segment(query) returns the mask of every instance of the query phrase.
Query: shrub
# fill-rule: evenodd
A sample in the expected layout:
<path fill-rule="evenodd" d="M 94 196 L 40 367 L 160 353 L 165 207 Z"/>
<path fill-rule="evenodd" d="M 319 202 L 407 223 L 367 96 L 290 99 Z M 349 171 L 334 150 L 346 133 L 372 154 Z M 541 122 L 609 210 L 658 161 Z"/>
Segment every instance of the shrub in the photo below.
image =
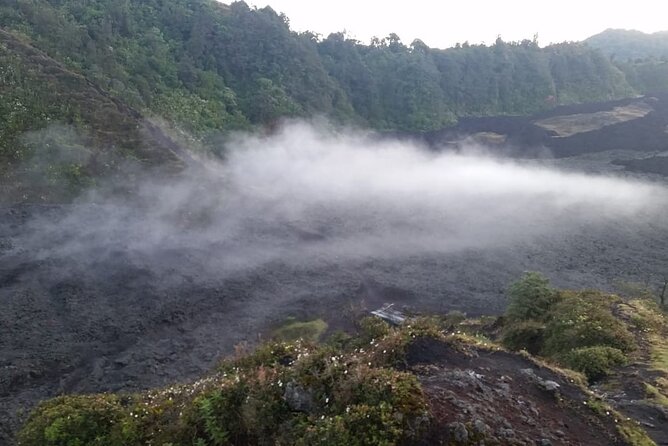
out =
<path fill-rule="evenodd" d="M 553 288 L 549 286 L 549 280 L 539 273 L 535 272 L 528 272 L 518 281 L 512 284 L 509 288 L 508 293 L 510 301 L 506 312 L 506 316 L 509 321 L 518 321 L 533 320 L 544 321 L 550 308 L 556 301 L 558 297 L 557 293 Z"/>
<path fill-rule="evenodd" d="M 112 395 L 96 395 L 94 396 L 71 396 L 61 397 L 41 403 L 32 413 L 19 435 L 19 443 L 23 445 L 58 446 L 120 446 L 137 443 L 127 440 L 132 436 L 132 419 L 130 415 L 130 410 L 123 406 L 119 397 Z"/>
<path fill-rule="evenodd" d="M 614 367 L 622 365 L 626 362 L 626 357 L 622 351 L 616 348 L 603 346 L 597 346 L 595 347 L 586 347 L 573 350 L 564 355 L 563 362 L 569 367 L 574 370 L 584 373 L 591 382 L 602 378 L 608 375 Z"/>
<path fill-rule="evenodd" d="M 248 389 L 244 382 L 225 386 L 218 390 L 201 396 L 194 402 L 196 410 L 193 422 L 198 432 L 197 437 L 214 446 L 222 446 L 246 440 L 240 412 L 240 408 L 247 395 Z"/>
<path fill-rule="evenodd" d="M 378 339 L 382 338 L 390 333 L 391 329 L 390 325 L 386 322 L 378 317 L 374 316 L 370 316 L 364 318 L 359 321 L 359 340 L 363 345 L 374 339 Z"/>
<path fill-rule="evenodd" d="M 247 444 L 264 445 L 282 444 L 313 445 L 381 445 L 414 444 L 426 430 L 429 420 L 426 400 L 415 375 L 384 367 L 389 360 L 392 364 L 408 344 L 422 335 L 436 335 L 438 331 L 432 320 L 425 319 L 401 328 L 391 328 L 384 323 L 374 322 L 366 326 L 374 333 L 387 332 L 386 336 L 360 346 L 342 349 L 329 345 L 317 346 L 303 342 L 263 344 L 253 353 L 228 360 L 212 375 L 192 383 L 126 396 L 102 395 L 63 397 L 43 403 L 32 414 L 19 436 L 22 446 L 124 446 L 183 444 L 223 446 Z"/>
<path fill-rule="evenodd" d="M 545 328 L 545 323 L 534 321 L 522 321 L 508 325 L 503 332 L 502 343 L 508 348 L 515 350 L 525 350 L 534 355 L 538 354 L 541 350 L 543 345 Z"/>
<path fill-rule="evenodd" d="M 443 322 L 446 327 L 452 327 L 456 326 L 460 324 L 466 320 L 466 313 L 462 312 L 458 310 L 450 310 L 446 315 Z"/>
<path fill-rule="evenodd" d="M 614 297 L 595 291 L 583 291 L 581 292 L 562 292 L 562 300 L 553 307 L 550 321 L 546 324 L 544 349 L 543 353 L 553 356 L 564 354 L 571 350 L 586 347 L 603 346 L 612 347 L 627 353 L 635 348 L 635 340 L 624 324 L 612 312 Z"/>

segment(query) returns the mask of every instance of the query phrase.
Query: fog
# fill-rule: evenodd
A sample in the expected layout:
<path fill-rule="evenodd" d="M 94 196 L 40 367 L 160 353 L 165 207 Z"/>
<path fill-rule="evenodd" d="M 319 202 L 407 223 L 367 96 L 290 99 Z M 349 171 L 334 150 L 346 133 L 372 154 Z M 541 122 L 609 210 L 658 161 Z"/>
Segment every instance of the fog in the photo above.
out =
<path fill-rule="evenodd" d="M 612 221 L 630 225 L 657 219 L 668 197 L 663 186 L 607 176 L 597 176 L 549 168 L 530 162 L 495 158 L 477 146 L 459 153 L 431 151 L 413 143 L 388 140 L 355 131 L 341 132 L 303 123 L 288 125 L 270 136 L 237 135 L 227 144 L 224 161 L 210 159 L 176 177 L 143 180 L 133 198 L 115 196 L 102 187 L 83 197 L 66 213 L 32 220 L 22 248 L 39 259 L 75 258 L 90 267 L 121 252 L 151 269 L 166 271 L 192 270 L 201 280 L 212 274 L 219 276 L 277 261 L 306 266 L 363 259 L 409 257 L 492 247 L 501 248 L 548 234 L 578 233 Z"/>
<path fill-rule="evenodd" d="M 334 329 L 347 329 L 364 312 L 390 302 L 411 312 L 443 314 L 456 309 L 471 315 L 500 314 L 507 305 L 503 290 L 526 270 L 542 271 L 557 287 L 617 290 L 617 283 L 641 282 L 656 287 L 668 268 L 665 253 L 668 249 L 665 189 L 662 185 L 544 167 L 549 161 L 497 159 L 483 147 L 469 145 L 459 152 L 437 151 L 375 135 L 301 123 L 289 125 L 269 136 L 237 135 L 221 149 L 225 159 L 202 159 L 178 174 L 123 167 L 124 182 L 112 178 L 70 204 L 0 206 L 0 325 L 3 335 L 0 352 L 0 420 L 16 420 L 15 412 L 45 397 L 65 393 L 129 390 L 160 386 L 203 374 L 236 345 L 253 342 L 290 316 L 302 320 L 321 317 Z M 62 138 L 59 127 L 35 136 L 37 143 L 51 137 L 49 163 L 73 160 L 72 150 L 52 150 Z M 74 145 L 74 155 L 85 151 L 85 144 Z M 70 142 L 77 142 L 77 134 L 67 133 Z"/>

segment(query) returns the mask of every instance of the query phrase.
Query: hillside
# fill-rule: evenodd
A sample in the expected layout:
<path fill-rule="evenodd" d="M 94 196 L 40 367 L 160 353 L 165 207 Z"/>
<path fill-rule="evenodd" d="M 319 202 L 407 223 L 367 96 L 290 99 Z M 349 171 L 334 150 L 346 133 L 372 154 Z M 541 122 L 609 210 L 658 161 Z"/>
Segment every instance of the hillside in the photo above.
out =
<path fill-rule="evenodd" d="M 497 153 L 514 156 L 529 157 L 551 157 L 562 158 L 582 156 L 593 153 L 608 153 L 625 158 L 608 165 L 614 170 L 614 165 L 624 165 L 628 171 L 668 175 L 668 170 L 661 160 L 666 156 L 657 155 L 668 151 L 668 141 L 666 131 L 668 127 L 668 93 L 657 93 L 641 97 L 612 101 L 562 106 L 530 116 L 505 116 L 461 119 L 457 125 L 433 132 L 426 132 L 414 136 L 437 148 L 445 146 L 464 148 L 473 144 L 482 144 L 493 149 Z"/>
<path fill-rule="evenodd" d="M 429 445 L 518 444 L 565 445 L 569 444 L 651 446 L 668 440 L 662 425 L 668 418 L 666 345 L 667 323 L 655 304 L 647 300 L 628 300 L 591 291 L 576 292 L 552 290 L 535 275 L 528 275 L 511 287 L 511 305 L 505 319 L 487 318 L 473 320 L 456 313 L 435 317 L 414 317 L 396 329 L 375 317 L 360 319 L 354 337 L 338 332 L 320 344 L 300 338 L 318 339 L 326 326 L 311 332 L 319 324 L 291 323 L 273 333 L 291 333 L 292 338 L 267 343 L 250 352 L 239 345 L 235 356 L 222 362 L 214 372 L 196 381 L 133 394 L 105 394 L 85 396 L 64 396 L 42 403 L 29 418 L 19 437 L 21 446 L 100 443 L 105 445 L 164 444 L 233 445 L 268 444 L 327 445 Z M 534 342 L 539 331 L 541 360 L 526 353 L 514 353 L 501 347 L 499 341 L 515 348 L 514 340 Z M 558 368 L 557 364 L 568 365 L 586 374 L 594 386 L 588 386 L 584 375 Z M 577 317 L 585 321 L 576 326 L 568 325 L 568 318 Z M 616 352 L 620 359 L 606 359 L 606 352 Z M 534 335 L 517 337 L 519 331 Z M 543 326 L 536 321 L 545 316 Z"/>
<path fill-rule="evenodd" d="M 625 75 L 626 79 L 637 91 L 647 92 L 668 91 L 668 32 L 660 32 L 648 34 L 637 31 L 627 30 L 608 29 L 585 40 L 584 43 L 590 47 L 602 51 Z"/>
<path fill-rule="evenodd" d="M 251 10 L 243 1 L 225 5 L 212 0 L 142 1 L 119 0 L 82 2 L 74 1 L 20 0 L 0 6 L 0 27 L 23 38 L 116 97 L 145 112 L 163 117 L 201 138 L 215 139 L 216 132 L 269 124 L 282 117 L 324 115 L 332 119 L 382 129 L 433 130 L 455 122 L 458 117 L 503 114 L 527 114 L 562 104 L 623 98 L 636 93 L 619 69 L 600 53 L 582 44 L 560 44 L 541 49 L 531 40 L 509 43 L 499 39 L 492 47 L 465 44 L 448 50 L 432 50 L 418 40 L 407 45 L 395 33 L 366 45 L 338 33 L 323 38 L 309 33 L 295 33 L 289 29 L 289 19 L 268 8 Z"/>
<path fill-rule="evenodd" d="M 364 44 L 340 32 L 325 36 L 291 31 L 289 18 L 271 9 L 209 0 L 0 0 L 0 318 L 0 443 L 50 446 L 382 444 L 667 445 L 668 335 L 664 310 L 652 302 L 668 270 L 668 62 L 660 56 L 620 60 L 590 42 L 538 46 L 536 39 L 437 49 L 391 34 Z M 366 316 L 389 301 L 410 319 L 398 328 Z M 526 271 L 542 270 L 560 288 L 553 288 L 542 276 L 530 274 L 508 289 L 506 285 Z"/>
<path fill-rule="evenodd" d="M 178 148 L 159 128 L 147 121 L 136 111 L 90 82 L 80 74 L 71 70 L 10 33 L 0 30 L 0 139 L 0 202 L 40 202 L 67 201 L 102 178 L 122 175 L 129 181 L 129 172 L 134 168 L 165 168 L 168 172 L 180 169 L 184 164 L 176 154 Z"/>
<path fill-rule="evenodd" d="M 625 61 L 639 59 L 653 59 L 668 60 L 668 31 L 660 32 L 649 34 L 634 30 L 612 29 L 608 29 L 604 31 L 588 38 L 584 41 L 591 47 L 596 48 L 613 58 L 620 61 Z"/>

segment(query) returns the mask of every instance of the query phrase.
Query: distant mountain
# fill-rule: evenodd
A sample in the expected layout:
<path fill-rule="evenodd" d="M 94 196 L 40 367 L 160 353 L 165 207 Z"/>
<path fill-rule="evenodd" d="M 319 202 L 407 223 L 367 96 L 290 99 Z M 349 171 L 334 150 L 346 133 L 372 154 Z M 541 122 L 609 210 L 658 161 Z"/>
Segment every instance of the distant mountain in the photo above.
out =
<path fill-rule="evenodd" d="M 638 92 L 655 92 L 668 91 L 668 31 L 648 34 L 632 30 L 609 29 L 585 40 L 587 45 L 606 54 L 610 59 L 624 74 L 627 80 Z"/>
<path fill-rule="evenodd" d="M 652 58 L 657 59 L 668 60 L 668 31 L 665 31 L 649 34 L 634 30 L 614 29 L 608 29 L 585 40 L 586 43 L 592 47 L 600 50 L 617 60 L 622 61 Z"/>

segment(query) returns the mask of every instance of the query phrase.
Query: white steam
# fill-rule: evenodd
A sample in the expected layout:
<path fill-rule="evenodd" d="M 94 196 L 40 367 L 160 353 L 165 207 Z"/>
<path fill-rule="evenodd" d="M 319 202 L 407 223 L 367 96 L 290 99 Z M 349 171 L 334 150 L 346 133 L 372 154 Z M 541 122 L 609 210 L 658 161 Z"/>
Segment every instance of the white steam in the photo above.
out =
<path fill-rule="evenodd" d="M 307 265 L 317 261 L 334 262 L 349 259 L 372 258 L 454 252 L 458 250 L 506 246 L 542 235 L 581 231 L 613 220 L 630 224 L 655 218 L 666 202 L 666 190 L 659 185 L 558 170 L 486 156 L 433 152 L 405 142 L 385 141 L 364 135 L 339 135 L 306 125 L 291 125 L 272 137 L 243 137 L 230 144 L 225 162 L 210 161 L 204 170 L 186 173 L 182 178 L 147 182 L 139 191 L 141 206 L 114 199 L 91 198 L 97 205 L 83 204 L 56 224 L 40 225 L 35 250 L 45 257 L 54 255 L 81 255 L 94 249 L 94 257 L 119 250 L 141 253 L 161 253 L 168 250 L 184 251 L 183 264 L 191 263 L 215 274 L 272 261 L 295 262 Z"/>

